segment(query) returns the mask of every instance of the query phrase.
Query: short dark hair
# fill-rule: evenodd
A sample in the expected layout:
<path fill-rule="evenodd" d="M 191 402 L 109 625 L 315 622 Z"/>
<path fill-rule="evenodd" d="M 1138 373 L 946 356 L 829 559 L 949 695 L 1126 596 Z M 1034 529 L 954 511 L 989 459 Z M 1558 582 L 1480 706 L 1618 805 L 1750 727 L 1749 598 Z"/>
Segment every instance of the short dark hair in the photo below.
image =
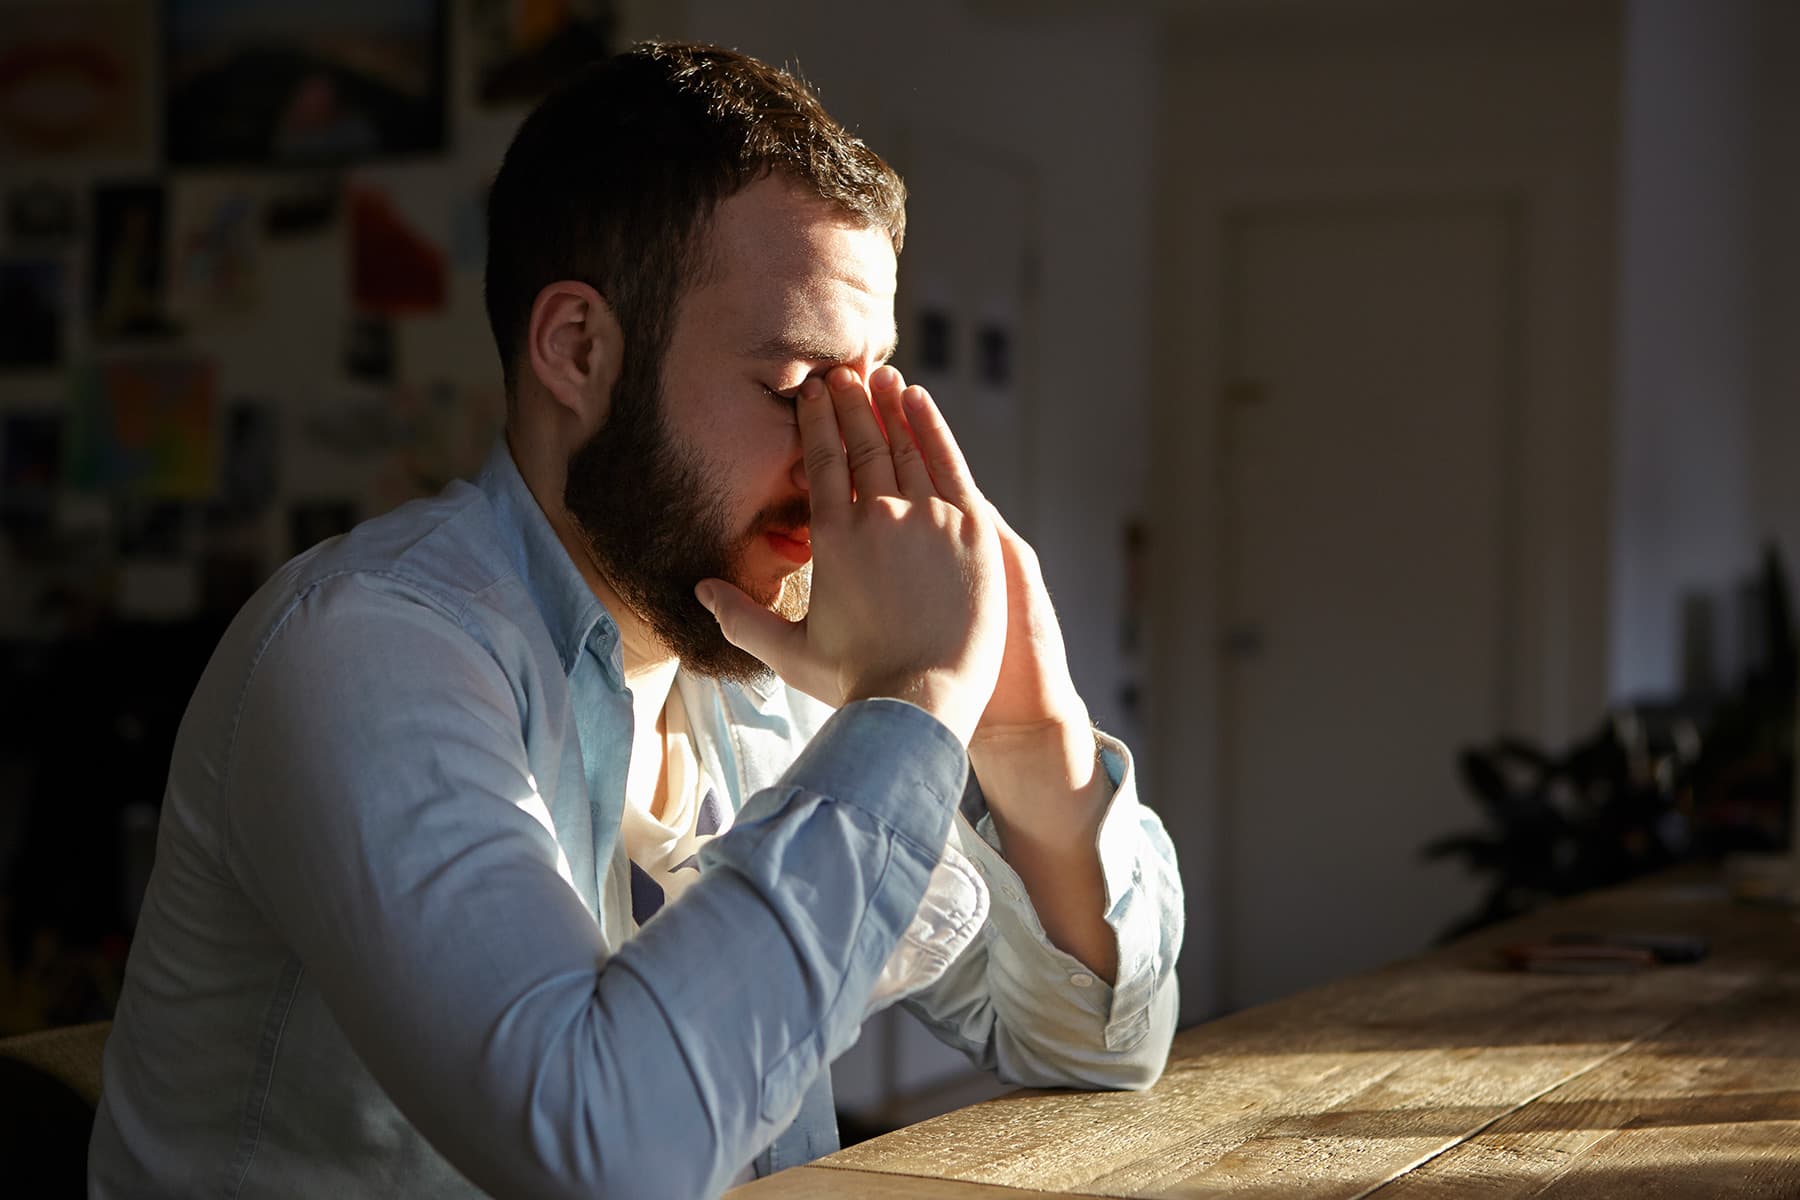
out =
<path fill-rule="evenodd" d="M 647 42 L 586 68 L 545 99 L 523 122 L 509 147 L 489 195 L 485 301 L 505 376 L 509 407 L 517 393 L 517 372 L 532 307 L 541 288 L 562 278 L 586 282 L 606 298 L 622 328 L 626 353 L 662 358 L 681 294 L 705 270 L 704 235 L 716 205 L 767 173 L 783 171 L 850 215 L 887 231 L 898 254 L 904 237 L 904 186 L 892 167 L 830 117 L 804 83 L 791 74 L 734 51 L 702 44 Z"/>

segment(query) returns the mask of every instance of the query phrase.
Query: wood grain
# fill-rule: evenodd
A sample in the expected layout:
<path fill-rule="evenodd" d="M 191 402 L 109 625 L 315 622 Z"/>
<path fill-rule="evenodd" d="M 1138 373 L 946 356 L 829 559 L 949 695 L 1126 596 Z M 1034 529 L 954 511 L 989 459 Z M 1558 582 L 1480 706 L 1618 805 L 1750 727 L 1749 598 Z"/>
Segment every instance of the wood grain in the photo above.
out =
<path fill-rule="evenodd" d="M 790 1169 L 728 1191 L 727 1200 L 763 1200 L 774 1196 L 789 1200 L 819 1200 L 853 1196 L 861 1200 L 1030 1200 L 1034 1197 L 1068 1197 L 1071 1193 L 1055 1193 L 957 1181 L 810 1165 Z"/>
<path fill-rule="evenodd" d="M 847 1149 L 808 1168 L 804 1192 L 783 1192 L 765 1180 L 768 1195 L 886 1195 L 869 1189 L 882 1174 L 902 1177 L 904 1195 L 962 1194 L 918 1190 L 924 1180 L 957 1181 L 1032 1193 L 1143 1197 L 1363 1197 L 1565 1195 L 1690 1195 L 1704 1173 L 1726 1169 L 1769 1190 L 1743 1194 L 1800 1195 L 1799 1034 L 1781 1028 L 1799 1000 L 1797 927 L 1788 914 L 1733 906 L 1718 887 L 1679 878 L 1582 898 L 1436 952 L 1188 1030 L 1178 1037 L 1163 1081 L 1145 1093 L 1017 1092 Z M 1499 945 L 1573 929 L 1698 933 L 1713 941 L 1713 953 L 1701 964 L 1613 976 L 1525 975 L 1498 967 Z"/>

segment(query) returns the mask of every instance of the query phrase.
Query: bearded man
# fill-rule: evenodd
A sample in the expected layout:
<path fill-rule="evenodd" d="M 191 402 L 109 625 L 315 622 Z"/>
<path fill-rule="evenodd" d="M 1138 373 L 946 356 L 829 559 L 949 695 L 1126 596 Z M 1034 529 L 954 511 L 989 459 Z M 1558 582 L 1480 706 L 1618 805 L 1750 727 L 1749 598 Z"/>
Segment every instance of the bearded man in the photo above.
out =
<path fill-rule="evenodd" d="M 1035 1086 L 1145 1087 L 1159 1075 L 1173 1031 L 1181 888 L 1163 827 L 1136 799 L 1127 750 L 1090 727 L 1033 554 L 981 495 L 935 404 L 893 368 L 895 266 L 904 230 L 901 180 L 787 73 L 718 48 L 650 43 L 596 66 L 544 102 L 519 128 L 491 192 L 486 297 L 509 396 L 505 436 L 477 478 L 372 520 L 290 562 L 252 599 L 225 635 L 191 701 L 172 760 L 156 857 L 111 1038 L 89 1161 L 93 1196 L 702 1196 L 836 1148 L 829 1068 L 870 1014 L 897 1001 L 1003 1081 Z"/>

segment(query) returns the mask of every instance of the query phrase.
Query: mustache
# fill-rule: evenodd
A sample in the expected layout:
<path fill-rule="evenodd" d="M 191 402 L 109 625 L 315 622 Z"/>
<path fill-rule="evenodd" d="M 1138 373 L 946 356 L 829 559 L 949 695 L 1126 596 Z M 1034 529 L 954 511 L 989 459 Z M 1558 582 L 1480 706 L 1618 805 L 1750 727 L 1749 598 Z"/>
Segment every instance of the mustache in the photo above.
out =
<path fill-rule="evenodd" d="M 758 511 L 748 524 L 746 540 L 770 530 L 790 530 L 810 525 L 811 511 L 809 498 L 804 495 L 796 495 L 784 501 L 766 507 Z"/>

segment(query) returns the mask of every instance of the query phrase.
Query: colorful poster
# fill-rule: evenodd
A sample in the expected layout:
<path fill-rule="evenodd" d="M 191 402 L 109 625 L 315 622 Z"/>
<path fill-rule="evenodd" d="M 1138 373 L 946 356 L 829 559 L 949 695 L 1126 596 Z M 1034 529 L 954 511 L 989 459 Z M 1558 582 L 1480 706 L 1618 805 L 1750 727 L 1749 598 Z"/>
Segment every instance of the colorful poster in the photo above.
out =
<path fill-rule="evenodd" d="M 166 150 L 173 165 L 323 165 L 442 150 L 445 142 L 445 5 L 443 0 L 334 0 L 328 3 L 295 3 L 291 0 L 168 0 Z"/>
<path fill-rule="evenodd" d="M 74 426 L 69 464 L 72 485 L 82 489 L 165 499 L 203 499 L 215 493 L 219 476 L 216 421 L 216 370 L 207 360 L 175 357 L 106 360 L 75 373 Z"/>

